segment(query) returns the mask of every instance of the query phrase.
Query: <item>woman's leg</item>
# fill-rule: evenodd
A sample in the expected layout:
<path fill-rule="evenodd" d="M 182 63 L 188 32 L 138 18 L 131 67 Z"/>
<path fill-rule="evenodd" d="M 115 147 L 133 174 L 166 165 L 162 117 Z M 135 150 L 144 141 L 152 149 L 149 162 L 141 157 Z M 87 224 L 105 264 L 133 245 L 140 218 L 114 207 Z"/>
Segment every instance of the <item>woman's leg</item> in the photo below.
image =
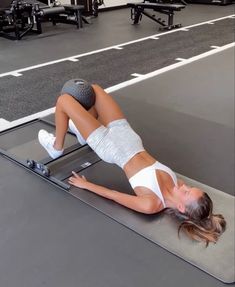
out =
<path fill-rule="evenodd" d="M 77 129 L 81 132 L 82 136 L 86 139 L 96 129 L 101 126 L 101 123 L 94 118 L 94 116 L 84 109 L 80 103 L 76 101 L 73 97 L 67 94 L 64 94 L 59 97 L 57 101 L 56 108 L 55 116 L 56 128 L 56 135 L 51 134 L 44 130 L 40 130 L 38 134 L 38 139 L 40 143 L 46 150 L 50 156 L 55 159 L 63 154 L 63 149 L 65 136 L 67 132 L 69 117 L 73 121 Z"/>
<path fill-rule="evenodd" d="M 96 85 L 92 85 L 96 95 L 96 99 L 95 104 L 89 111 L 89 112 L 94 118 L 99 120 L 99 122 L 106 126 L 111 122 L 116 120 L 125 118 L 120 108 L 113 98 L 103 90 L 100 86 Z M 82 145 L 85 144 L 85 140 L 82 137 L 80 132 L 80 128 L 74 124 L 72 120 L 69 120 L 69 127 L 72 132 L 76 135 L 78 140 Z"/>
<path fill-rule="evenodd" d="M 60 150 L 63 148 L 65 136 L 67 132 L 69 119 L 71 119 L 85 140 L 95 129 L 101 126 L 101 124 L 94 116 L 94 111 L 92 114 L 84 109 L 81 104 L 77 101 L 71 96 L 67 94 L 64 94 L 59 97 L 57 101 L 56 108 L 55 118 L 56 124 L 56 139 L 54 145 L 54 149 Z"/>
<path fill-rule="evenodd" d="M 97 113 L 99 121 L 104 125 L 106 126 L 112 121 L 125 118 L 125 117 L 119 106 L 111 96 L 107 93 L 100 86 L 95 84 L 96 85 L 92 85 L 96 95 L 96 99 L 94 107 Z"/>

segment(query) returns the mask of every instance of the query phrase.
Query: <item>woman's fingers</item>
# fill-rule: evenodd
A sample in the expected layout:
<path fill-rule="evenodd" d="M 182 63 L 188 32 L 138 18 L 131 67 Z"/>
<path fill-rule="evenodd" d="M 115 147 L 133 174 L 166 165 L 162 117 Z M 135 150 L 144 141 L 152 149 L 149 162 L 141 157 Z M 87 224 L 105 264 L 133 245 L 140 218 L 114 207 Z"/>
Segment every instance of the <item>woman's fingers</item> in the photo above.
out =
<path fill-rule="evenodd" d="M 80 188 L 84 188 L 87 181 L 85 177 L 86 176 L 81 175 L 81 176 L 76 173 L 77 172 L 72 171 L 73 176 L 69 177 L 68 182 L 68 183 Z"/>
<path fill-rule="evenodd" d="M 72 173 L 75 177 L 79 178 L 80 176 L 74 171 L 72 171 Z"/>
<path fill-rule="evenodd" d="M 86 180 L 86 177 L 84 175 L 80 176 L 74 171 L 72 171 L 72 175 L 73 174 L 75 178 L 83 179 Z M 71 178 L 72 178 L 72 177 L 71 176 Z"/>

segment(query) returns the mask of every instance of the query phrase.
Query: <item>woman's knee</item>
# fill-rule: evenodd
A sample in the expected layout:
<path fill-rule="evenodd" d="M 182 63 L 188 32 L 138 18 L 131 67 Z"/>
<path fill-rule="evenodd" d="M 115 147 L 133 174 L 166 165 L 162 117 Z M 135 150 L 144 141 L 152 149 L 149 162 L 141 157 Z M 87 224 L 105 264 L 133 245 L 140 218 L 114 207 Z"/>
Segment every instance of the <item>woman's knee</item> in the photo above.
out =
<path fill-rule="evenodd" d="M 75 100 L 74 99 L 71 95 L 67 94 L 63 94 L 61 95 L 57 98 L 56 107 L 57 108 L 59 108 L 64 109 L 67 105 L 71 105 Z"/>
<path fill-rule="evenodd" d="M 60 105 L 62 104 L 69 99 L 73 97 L 72 96 L 68 94 L 61 94 L 63 95 L 59 95 L 57 99 L 57 104 Z"/>
<path fill-rule="evenodd" d="M 94 91 L 96 96 L 96 101 L 97 99 L 98 98 L 104 96 L 106 93 L 104 89 L 102 87 L 97 84 L 92 84 L 92 87 Z"/>
<path fill-rule="evenodd" d="M 94 90 L 100 88 L 102 88 L 97 84 L 95 83 L 91 85 Z"/>

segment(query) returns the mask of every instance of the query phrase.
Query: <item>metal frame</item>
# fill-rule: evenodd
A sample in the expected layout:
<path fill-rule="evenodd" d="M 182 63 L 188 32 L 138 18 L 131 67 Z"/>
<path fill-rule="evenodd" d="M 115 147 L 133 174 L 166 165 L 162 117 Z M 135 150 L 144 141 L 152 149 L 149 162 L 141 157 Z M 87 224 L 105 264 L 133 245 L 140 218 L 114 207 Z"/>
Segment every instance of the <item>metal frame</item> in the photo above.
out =
<path fill-rule="evenodd" d="M 144 15 L 164 27 L 159 29 L 161 30 L 169 30 L 182 27 L 182 25 L 180 24 L 173 24 L 174 16 L 174 11 L 179 11 L 185 7 L 185 5 L 179 4 L 174 4 L 154 3 L 150 2 L 150 3 L 144 1 L 143 3 L 128 3 L 128 6 L 131 7 L 131 19 L 133 20 L 133 24 L 137 24 L 141 21 L 142 17 L 142 15 Z M 160 18 L 156 18 L 155 15 L 153 15 L 145 11 L 145 9 L 150 9 L 156 12 L 167 15 L 168 18 L 167 25 L 164 20 Z"/>
<path fill-rule="evenodd" d="M 34 17 L 34 8 L 32 4 L 24 2 L 18 0 L 11 2 L 11 6 L 1 11 L 1 16 L 0 14 L 2 24 L 1 25 L 0 36 L 12 40 L 19 40 L 23 38 L 27 33 L 31 32 L 39 34 L 41 33 L 40 24 L 37 17 Z M 34 27 L 36 23 L 36 29 Z"/>
<path fill-rule="evenodd" d="M 51 183 L 56 185 L 66 190 L 67 191 L 69 191 L 70 187 L 70 185 L 64 182 L 49 174 L 48 175 L 44 174 L 42 170 L 41 171 L 40 166 L 44 166 L 49 170 L 48 166 L 46 165 L 54 163 L 58 160 L 60 160 L 73 153 L 79 150 L 83 151 L 89 147 L 87 145 L 83 146 L 82 146 L 78 144 L 75 144 L 65 149 L 64 154 L 60 157 L 56 159 L 52 159 L 49 157 L 39 162 L 35 161 L 36 166 L 35 168 L 29 165 L 28 162 L 32 159 L 25 159 L 25 161 L 11 154 L 7 151 L 3 149 L 0 146 L 0 155 L 1 155 L 7 158 L 13 162 L 19 165 L 50 182 Z M 41 122 L 48 125 L 55 127 L 55 125 L 53 122 L 43 119 L 36 119 L 23 124 L 21 124 L 15 127 L 10 128 L 1 132 L 0 131 L 0 136 L 9 133 L 26 126 L 31 125 L 37 122 Z M 90 161 L 81 162 L 79 168 L 75 171 L 79 172 L 100 161 L 101 159 L 96 156 L 92 162 Z M 71 134 L 73 133 L 68 132 Z"/>

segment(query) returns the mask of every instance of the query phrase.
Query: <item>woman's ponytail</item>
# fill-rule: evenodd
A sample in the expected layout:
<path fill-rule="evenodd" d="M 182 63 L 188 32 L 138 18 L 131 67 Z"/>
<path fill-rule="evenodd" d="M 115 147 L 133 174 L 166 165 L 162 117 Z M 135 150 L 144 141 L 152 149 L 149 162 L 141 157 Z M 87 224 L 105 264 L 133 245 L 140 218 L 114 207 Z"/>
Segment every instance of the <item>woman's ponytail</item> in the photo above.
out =
<path fill-rule="evenodd" d="M 218 214 L 219 215 L 215 215 L 211 214 L 209 217 L 197 222 L 190 220 L 186 220 L 181 223 L 178 230 L 178 235 L 180 232 L 180 230 L 184 230 L 185 233 L 191 238 L 198 241 L 204 241 L 207 247 L 210 242 L 216 243 L 220 236 L 225 230 L 226 224 L 226 222 L 222 215 Z"/>
<path fill-rule="evenodd" d="M 220 236 L 225 230 L 226 226 L 226 222 L 224 218 L 221 214 L 212 214 L 213 204 L 209 196 L 205 193 L 203 193 L 202 197 L 198 200 L 196 204 L 194 203 L 191 205 L 186 207 L 185 213 L 181 213 L 176 209 L 171 208 L 167 208 L 162 212 L 169 214 L 181 222 L 178 229 L 178 233 L 179 235 L 181 230 L 183 231 L 193 240 L 205 242 L 207 247 L 210 242 L 216 243 Z"/>

